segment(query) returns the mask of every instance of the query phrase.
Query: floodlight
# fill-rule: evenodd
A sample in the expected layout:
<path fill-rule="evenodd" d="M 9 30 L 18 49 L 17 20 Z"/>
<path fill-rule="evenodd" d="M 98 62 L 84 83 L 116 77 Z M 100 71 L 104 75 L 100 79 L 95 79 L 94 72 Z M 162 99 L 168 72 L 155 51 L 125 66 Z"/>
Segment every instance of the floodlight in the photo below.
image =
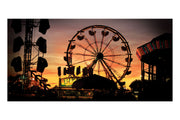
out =
<path fill-rule="evenodd" d="M 39 51 L 43 52 L 44 53 L 48 52 L 47 51 L 47 47 L 46 40 L 43 38 L 41 37 L 37 40 L 36 45 L 39 46 Z"/>
<path fill-rule="evenodd" d="M 24 44 L 22 39 L 19 35 L 19 37 L 15 38 L 13 44 L 13 52 L 18 52 L 23 44 Z"/>
<path fill-rule="evenodd" d="M 49 21 L 48 19 L 41 19 L 40 21 L 39 32 L 43 33 L 41 34 L 46 34 L 47 30 L 50 28 Z"/>
<path fill-rule="evenodd" d="M 11 25 L 11 26 L 14 30 L 15 33 L 17 33 L 21 32 L 21 28 L 22 30 L 21 25 L 21 20 L 19 19 L 13 19 Z"/>
<path fill-rule="evenodd" d="M 42 73 L 44 71 L 45 67 L 49 66 L 48 65 L 47 60 L 41 57 L 38 57 L 37 70 L 38 71 Z"/>
<path fill-rule="evenodd" d="M 15 58 L 14 58 L 11 63 L 11 66 L 13 66 L 16 73 L 17 72 L 22 71 L 22 61 L 20 56 L 19 56 Z"/>

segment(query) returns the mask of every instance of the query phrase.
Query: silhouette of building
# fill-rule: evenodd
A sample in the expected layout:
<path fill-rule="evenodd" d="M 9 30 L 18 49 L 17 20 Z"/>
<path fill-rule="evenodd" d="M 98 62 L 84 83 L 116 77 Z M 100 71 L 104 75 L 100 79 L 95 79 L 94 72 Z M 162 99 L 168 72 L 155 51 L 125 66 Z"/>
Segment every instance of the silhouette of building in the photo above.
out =
<path fill-rule="evenodd" d="M 141 61 L 141 74 L 142 80 L 159 80 L 166 81 L 172 78 L 172 35 L 167 33 L 165 33 L 155 38 L 151 41 L 137 48 L 136 54 Z"/>
<path fill-rule="evenodd" d="M 153 39 L 149 42 L 143 45 L 138 47 L 136 53 L 137 57 L 140 59 L 141 63 L 141 79 L 143 83 L 143 100 L 172 100 L 172 34 L 166 33 L 163 34 Z"/>
<path fill-rule="evenodd" d="M 117 86 L 115 82 L 104 77 L 97 75 L 91 75 L 93 76 L 83 77 L 83 78 L 78 80 L 73 83 L 72 87 L 75 88 L 80 89 L 84 88 L 85 89 L 117 89 Z"/>

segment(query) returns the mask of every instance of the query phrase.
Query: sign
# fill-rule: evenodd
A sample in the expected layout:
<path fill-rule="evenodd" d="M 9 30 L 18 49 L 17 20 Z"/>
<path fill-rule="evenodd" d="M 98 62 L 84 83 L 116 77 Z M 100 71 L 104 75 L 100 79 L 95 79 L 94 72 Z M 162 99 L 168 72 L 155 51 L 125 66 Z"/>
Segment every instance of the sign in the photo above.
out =
<path fill-rule="evenodd" d="M 75 77 L 71 77 L 67 78 L 62 78 L 61 81 L 61 87 L 72 87 L 72 84 L 79 78 Z"/>

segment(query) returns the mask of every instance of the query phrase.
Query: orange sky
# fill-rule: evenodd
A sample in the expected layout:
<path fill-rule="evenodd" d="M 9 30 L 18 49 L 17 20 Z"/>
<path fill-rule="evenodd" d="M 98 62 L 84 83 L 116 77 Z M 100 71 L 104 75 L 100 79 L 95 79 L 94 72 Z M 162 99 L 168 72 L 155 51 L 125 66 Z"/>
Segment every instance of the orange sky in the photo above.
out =
<path fill-rule="evenodd" d="M 122 80 L 127 82 L 126 83 L 127 89 L 131 82 L 135 80 L 136 79 L 140 79 L 140 62 L 137 57 L 135 52 L 137 47 L 150 41 L 155 37 L 163 33 L 168 32 L 172 32 L 172 20 L 164 19 L 155 20 L 153 19 L 50 19 L 50 28 L 45 35 L 39 33 L 37 28 L 34 29 L 33 36 L 33 41 L 35 41 L 41 36 L 47 40 L 47 53 L 43 56 L 47 59 L 48 63 L 48 67 L 45 70 L 42 76 L 48 79 L 48 82 L 52 87 L 59 84 L 58 83 L 57 67 L 60 66 L 65 67 L 66 63 L 63 58 L 65 55 L 66 50 L 69 42 L 67 41 L 69 40 L 73 37 L 76 32 L 85 27 L 92 25 L 105 25 L 113 28 L 120 32 L 126 39 L 128 41 L 132 54 L 133 61 L 132 61 L 130 69 L 133 72 L 128 76 L 127 76 Z M 15 73 L 13 69 L 10 65 L 11 60 L 12 62 L 13 57 L 17 57 L 18 55 L 22 56 L 23 54 L 23 46 L 19 52 L 15 53 L 12 52 L 12 47 L 13 39 L 20 35 L 23 39 L 24 37 L 24 33 L 22 32 L 19 34 L 15 34 L 9 26 L 8 29 L 8 74 L 10 75 L 15 74 Z M 62 77 L 66 77 L 64 76 L 62 75 Z"/>

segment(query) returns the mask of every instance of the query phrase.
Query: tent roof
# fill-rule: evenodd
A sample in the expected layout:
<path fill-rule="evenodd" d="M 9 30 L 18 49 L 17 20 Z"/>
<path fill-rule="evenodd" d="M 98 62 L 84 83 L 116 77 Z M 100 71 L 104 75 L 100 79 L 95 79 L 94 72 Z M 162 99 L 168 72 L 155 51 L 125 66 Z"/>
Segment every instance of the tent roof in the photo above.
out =
<path fill-rule="evenodd" d="M 117 87 L 116 83 L 112 80 L 110 80 L 104 77 L 97 75 L 91 75 L 93 76 L 85 77 L 74 82 L 72 86 L 73 88 L 82 89 L 80 88 L 89 89 L 94 89 L 92 88 L 97 89 L 117 89 Z"/>
<path fill-rule="evenodd" d="M 139 54 L 138 58 L 139 56 L 141 60 L 142 61 L 146 63 L 155 65 L 160 64 L 163 62 L 166 63 L 172 63 L 170 62 L 172 58 L 172 44 L 171 46 L 172 38 L 172 34 L 166 33 L 163 34 L 154 38 L 149 42 L 143 45 L 138 47 L 137 50 L 141 49 L 139 48 L 147 49 L 148 51 L 149 52 L 145 51 L 148 53 L 143 54 Z M 154 44 L 156 48 L 157 49 L 150 50 L 149 46 L 148 45 L 149 43 Z M 169 44 L 167 45 L 165 45 L 169 47 L 167 48 L 166 48 L 164 43 L 162 42 L 165 42 L 165 40 L 168 40 Z M 158 46 L 157 41 L 160 41 L 161 42 L 161 47 L 159 47 L 160 43 Z M 141 51 L 140 53 L 142 53 Z M 163 43 L 163 46 L 162 44 Z"/>

